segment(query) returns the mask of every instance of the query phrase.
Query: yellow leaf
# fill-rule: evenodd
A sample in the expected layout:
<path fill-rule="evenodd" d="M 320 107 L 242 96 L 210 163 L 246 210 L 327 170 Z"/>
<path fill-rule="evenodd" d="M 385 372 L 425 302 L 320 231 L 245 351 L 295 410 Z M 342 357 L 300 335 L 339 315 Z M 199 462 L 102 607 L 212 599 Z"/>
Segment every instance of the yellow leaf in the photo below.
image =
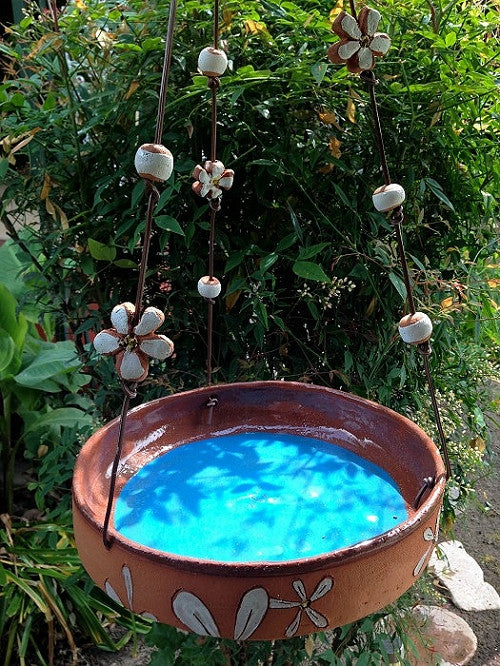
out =
<path fill-rule="evenodd" d="M 332 163 L 328 163 L 319 168 L 318 171 L 320 173 L 327 174 L 331 172 L 333 170 L 334 166 Z"/>
<path fill-rule="evenodd" d="M 75 7 L 78 9 L 83 11 L 87 9 L 87 7 L 83 1 L 81 0 L 74 0 Z"/>
<path fill-rule="evenodd" d="M 35 57 L 47 46 L 52 50 L 58 50 L 62 46 L 63 42 L 62 38 L 55 32 L 49 32 L 44 35 L 37 41 L 32 50 L 26 57 L 28 59 L 32 59 Z"/>
<path fill-rule="evenodd" d="M 492 299 L 490 298 L 489 300 L 490 304 L 495 311 L 499 309 L 500 306 Z"/>
<path fill-rule="evenodd" d="M 44 178 L 44 182 L 41 193 L 40 194 L 40 198 L 42 201 L 47 199 L 49 195 L 52 186 L 52 182 L 50 176 L 46 173 Z"/>
<path fill-rule="evenodd" d="M 124 99 L 129 99 L 135 92 L 138 88 L 140 84 L 140 82 L 136 80 L 135 80 L 133 81 L 132 81 L 126 93 L 125 94 Z"/>
<path fill-rule="evenodd" d="M 375 307 L 377 303 L 377 296 L 373 296 L 365 312 L 365 317 L 370 317 L 373 313 L 375 309 Z"/>
<path fill-rule="evenodd" d="M 270 37 L 269 33 L 265 24 L 261 22 L 255 21 L 253 19 L 249 19 L 244 22 L 246 34 L 257 35 L 260 33 L 268 37 Z"/>
<path fill-rule="evenodd" d="M 337 0 L 337 1 L 334 7 L 330 12 L 329 15 L 329 19 L 331 23 L 333 23 L 339 14 L 343 11 L 344 7 L 344 1 L 342 0 Z"/>
<path fill-rule="evenodd" d="M 241 294 L 241 290 L 237 290 L 229 295 L 225 298 L 226 307 L 227 311 L 230 311 L 235 305 Z"/>
<path fill-rule="evenodd" d="M 500 279 L 489 279 L 491 280 L 487 280 L 487 283 L 490 288 L 494 289 L 499 287 L 500 285 Z"/>
<path fill-rule="evenodd" d="M 334 126 L 341 131 L 343 131 L 337 120 L 337 117 L 334 111 L 326 109 L 326 110 L 318 112 L 319 117 L 322 122 L 326 124 L 330 124 Z"/>
<path fill-rule="evenodd" d="M 432 127 L 440 121 L 442 114 L 442 110 L 440 109 L 436 112 L 435 112 L 431 120 L 430 127 Z"/>
<path fill-rule="evenodd" d="M 453 297 L 449 297 L 444 299 L 441 301 L 441 309 L 443 310 L 450 309 L 453 305 L 454 304 Z"/>
<path fill-rule="evenodd" d="M 349 96 L 347 101 L 346 114 L 349 121 L 354 124 L 356 123 L 355 117 L 356 113 L 356 107 L 353 98 L 353 96 L 350 90 Z"/>
<path fill-rule="evenodd" d="M 304 645 L 307 656 L 311 659 L 314 652 L 314 647 L 315 643 L 314 636 L 312 635 L 308 635 L 305 641 L 305 645 Z"/>
<path fill-rule="evenodd" d="M 472 438 L 469 443 L 470 447 L 474 449 L 479 451 L 481 453 L 485 451 L 486 445 L 484 439 L 479 436 L 475 436 L 477 437 Z"/>
<path fill-rule="evenodd" d="M 335 159 L 339 159 L 340 158 L 342 153 L 340 149 L 341 143 L 339 140 L 334 137 L 331 137 L 329 141 L 329 150 L 332 155 Z"/>
<path fill-rule="evenodd" d="M 229 26 L 231 25 L 233 17 L 236 15 L 236 12 L 228 9 L 224 9 L 223 14 L 223 20 L 226 25 Z"/>

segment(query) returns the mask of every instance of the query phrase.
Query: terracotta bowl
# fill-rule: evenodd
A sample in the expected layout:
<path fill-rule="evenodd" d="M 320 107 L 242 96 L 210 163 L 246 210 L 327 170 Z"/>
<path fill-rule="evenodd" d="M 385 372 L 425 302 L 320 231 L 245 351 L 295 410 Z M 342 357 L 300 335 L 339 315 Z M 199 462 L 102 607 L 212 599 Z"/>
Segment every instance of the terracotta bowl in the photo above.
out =
<path fill-rule="evenodd" d="M 117 530 L 112 516 L 109 535 L 114 541 L 109 549 L 103 545 L 103 526 L 119 423 L 116 419 L 98 431 L 85 444 L 76 463 L 73 486 L 74 525 L 76 541 L 83 564 L 97 585 L 134 612 L 152 616 L 161 622 L 204 635 L 238 639 L 279 639 L 337 627 L 368 615 L 396 599 L 410 587 L 423 572 L 437 539 L 440 509 L 445 485 L 444 465 L 434 443 L 414 423 L 391 410 L 349 394 L 315 386 L 281 381 L 223 385 L 172 395 L 130 410 L 115 491 L 115 502 L 126 483 L 146 464 L 178 448 L 189 443 L 196 452 L 196 441 L 232 433 L 274 432 L 315 438 L 343 448 L 384 469 L 397 486 L 408 509 L 404 519 L 389 530 L 349 546 L 314 556 L 282 561 L 242 562 L 214 561 L 160 551 L 128 539 Z M 218 399 L 215 406 L 207 407 L 213 395 Z M 433 481 L 427 489 L 424 480 L 431 477 Z"/>

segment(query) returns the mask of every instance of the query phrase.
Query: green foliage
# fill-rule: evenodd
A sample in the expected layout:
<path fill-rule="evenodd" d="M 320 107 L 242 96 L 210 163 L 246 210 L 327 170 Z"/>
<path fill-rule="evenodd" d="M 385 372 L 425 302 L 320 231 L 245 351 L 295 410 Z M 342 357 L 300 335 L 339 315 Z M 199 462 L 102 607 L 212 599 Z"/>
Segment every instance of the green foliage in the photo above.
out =
<path fill-rule="evenodd" d="M 5 285 L 0 283 L 0 394 L 2 402 L 2 410 L 0 414 L 0 448 L 2 464 L 2 512 L 14 513 L 14 471 L 22 450 L 23 457 L 30 459 L 43 458 L 49 451 L 53 460 L 56 455 L 68 457 L 68 449 L 61 445 L 61 438 L 69 429 L 73 432 L 89 432 L 92 422 L 89 411 L 90 403 L 78 394 L 83 385 L 88 382 L 88 377 L 80 372 L 82 365 L 72 341 L 52 342 L 47 341 L 45 331 L 40 325 L 35 326 L 19 308 L 17 300 Z M 60 469 L 54 468 L 44 476 L 44 492 L 38 495 L 39 510 L 49 509 L 52 491 L 69 480 L 71 474 L 59 475 Z M 5 245 L 0 250 L 0 261 L 4 258 L 14 263 L 11 246 Z"/>
<path fill-rule="evenodd" d="M 61 633 L 65 636 L 66 644 L 74 664 L 77 658 L 77 638 L 83 633 L 102 649 L 111 650 L 119 649 L 138 631 L 144 633 L 150 630 L 150 623 L 134 616 L 116 604 L 92 585 L 83 571 L 73 541 L 67 515 L 56 524 L 46 522 L 38 525 L 14 525 L 7 515 L 2 514 L 0 528 L 0 538 L 3 545 L 0 555 L 0 651 L 3 666 L 14 664 L 39 664 L 45 666 L 54 664 L 56 641 Z M 116 619 L 129 630 L 117 643 L 109 637 L 107 623 Z"/>

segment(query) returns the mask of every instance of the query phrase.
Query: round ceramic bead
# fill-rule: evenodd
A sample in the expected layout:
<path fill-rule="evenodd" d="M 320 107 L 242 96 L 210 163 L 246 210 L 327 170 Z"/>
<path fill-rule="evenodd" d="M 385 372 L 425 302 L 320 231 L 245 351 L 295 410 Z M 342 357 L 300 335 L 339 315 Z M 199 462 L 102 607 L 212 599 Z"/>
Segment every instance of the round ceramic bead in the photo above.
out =
<path fill-rule="evenodd" d="M 381 186 L 374 191 L 372 198 L 375 209 L 380 212 L 387 212 L 393 210 L 399 206 L 404 202 L 406 196 L 403 187 L 395 183 Z"/>
<path fill-rule="evenodd" d="M 171 152 L 164 145 L 147 143 L 142 145 L 137 151 L 135 157 L 135 167 L 139 175 L 146 179 L 158 182 L 162 182 L 168 180 L 173 170 L 173 157 Z"/>
<path fill-rule="evenodd" d="M 219 77 L 225 72 L 228 62 L 226 54 L 223 50 L 212 47 L 207 47 L 201 51 L 198 58 L 198 68 L 205 76 L 212 77 Z"/>
<path fill-rule="evenodd" d="M 406 343 L 416 345 L 421 344 L 428 341 L 432 334 L 433 326 L 431 320 L 425 313 L 419 312 L 405 316 L 400 320 L 398 329 L 402 340 Z"/>
<path fill-rule="evenodd" d="M 203 276 L 198 282 L 198 292 L 202 297 L 212 299 L 218 297 L 221 292 L 221 285 L 220 281 L 213 276 L 211 280 L 209 276 Z"/>

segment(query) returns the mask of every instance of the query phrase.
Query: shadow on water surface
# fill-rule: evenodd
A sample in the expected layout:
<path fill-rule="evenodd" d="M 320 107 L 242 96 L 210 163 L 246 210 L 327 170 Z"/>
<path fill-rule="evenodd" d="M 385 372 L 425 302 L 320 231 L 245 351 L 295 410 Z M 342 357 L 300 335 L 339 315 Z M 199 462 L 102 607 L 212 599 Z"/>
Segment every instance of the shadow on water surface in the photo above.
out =
<path fill-rule="evenodd" d="M 258 432 L 202 440 L 178 447 L 145 465 L 123 488 L 116 504 L 115 521 L 118 530 L 129 538 L 159 550 L 195 557 L 225 561 L 280 560 L 308 557 L 367 539 L 390 528 L 407 517 L 404 503 L 393 481 L 381 468 L 337 446 L 311 438 Z"/>

